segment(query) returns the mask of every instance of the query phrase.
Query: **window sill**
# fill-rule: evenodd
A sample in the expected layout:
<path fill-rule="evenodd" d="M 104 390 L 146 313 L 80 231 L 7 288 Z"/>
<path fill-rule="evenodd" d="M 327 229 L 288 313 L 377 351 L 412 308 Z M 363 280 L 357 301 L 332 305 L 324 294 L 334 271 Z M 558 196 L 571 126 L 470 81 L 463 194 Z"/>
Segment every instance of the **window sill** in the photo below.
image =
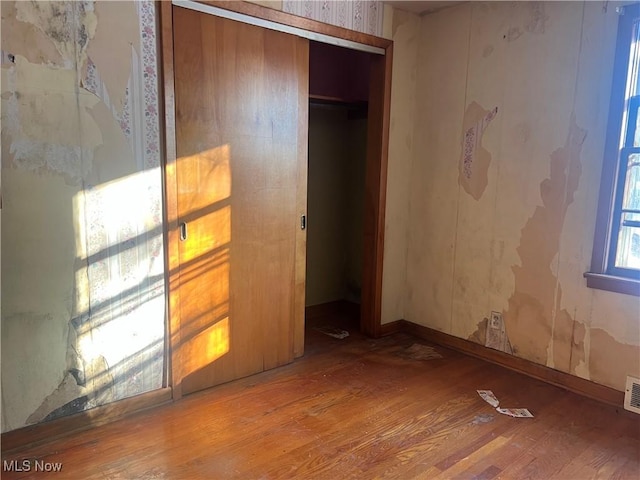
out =
<path fill-rule="evenodd" d="M 635 296 L 640 296 L 640 280 L 597 273 L 587 272 L 583 274 L 587 281 L 587 287 Z"/>

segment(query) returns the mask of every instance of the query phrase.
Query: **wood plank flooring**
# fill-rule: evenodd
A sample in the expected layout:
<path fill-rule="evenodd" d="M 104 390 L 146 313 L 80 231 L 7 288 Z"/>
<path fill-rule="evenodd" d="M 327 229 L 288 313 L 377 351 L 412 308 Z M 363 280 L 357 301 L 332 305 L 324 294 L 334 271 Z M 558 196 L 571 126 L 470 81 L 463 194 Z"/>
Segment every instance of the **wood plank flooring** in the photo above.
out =
<path fill-rule="evenodd" d="M 51 478 L 78 479 L 295 479 L 371 479 L 375 478 L 414 479 L 586 479 L 590 478 L 633 479 L 640 478 L 640 417 L 587 399 L 505 369 L 440 347 L 434 348 L 443 358 L 419 360 L 405 354 L 408 347 L 421 341 L 402 333 L 381 339 L 367 339 L 350 327 L 351 335 L 341 341 L 307 327 L 306 355 L 292 364 L 188 396 L 177 402 L 43 445 L 3 454 L 3 479 Z M 532 419 L 518 419 L 500 415 L 477 395 L 476 389 L 492 389 L 505 407 L 526 407 L 536 416 Z M 345 327 L 347 318 L 340 315 L 316 318 L 307 323 Z M 37 465 L 61 463 L 61 473 L 34 472 Z M 31 471 L 5 471 L 12 460 L 20 466 L 30 466 Z"/>

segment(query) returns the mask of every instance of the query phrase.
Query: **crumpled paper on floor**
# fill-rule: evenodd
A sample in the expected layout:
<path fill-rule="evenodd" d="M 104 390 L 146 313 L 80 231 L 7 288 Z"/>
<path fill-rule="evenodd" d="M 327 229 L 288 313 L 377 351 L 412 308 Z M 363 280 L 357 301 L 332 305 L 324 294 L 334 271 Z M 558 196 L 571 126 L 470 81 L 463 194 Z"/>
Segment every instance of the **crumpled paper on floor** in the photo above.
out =
<path fill-rule="evenodd" d="M 343 339 L 349 336 L 349 332 L 335 327 L 327 326 L 322 327 L 318 327 L 314 329 L 326 335 L 339 339 Z"/>
<path fill-rule="evenodd" d="M 479 396 L 497 410 L 501 414 L 517 418 L 533 418 L 533 414 L 529 410 L 525 408 L 499 408 L 499 401 L 496 397 L 491 390 L 476 390 Z"/>

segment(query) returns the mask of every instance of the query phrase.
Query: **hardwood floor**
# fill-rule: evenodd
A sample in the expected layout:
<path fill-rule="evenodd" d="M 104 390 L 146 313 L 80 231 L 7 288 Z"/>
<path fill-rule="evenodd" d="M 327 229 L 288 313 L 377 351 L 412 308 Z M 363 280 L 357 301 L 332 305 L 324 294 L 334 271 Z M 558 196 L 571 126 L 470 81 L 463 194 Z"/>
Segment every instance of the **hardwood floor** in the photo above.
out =
<path fill-rule="evenodd" d="M 401 333 L 380 339 L 365 338 L 349 327 L 351 335 L 341 341 L 307 327 L 306 355 L 292 364 L 185 397 L 180 401 L 42 445 L 2 455 L 4 471 L 11 460 L 31 467 L 30 472 L 3 471 L 2 479 L 50 478 L 79 479 L 165 479 L 290 478 L 319 479 L 369 478 L 428 479 L 584 479 L 593 478 L 638 479 L 640 474 L 640 416 L 604 405 L 491 364 L 439 347 L 434 348 L 443 357 L 419 361 L 405 350 L 419 340 Z M 492 389 L 504 407 L 527 407 L 536 418 L 520 419 L 500 415 L 477 395 L 476 389 Z M 345 316 L 315 317 L 313 325 L 345 326 Z M 35 472 L 36 461 L 63 464 L 60 473 Z"/>

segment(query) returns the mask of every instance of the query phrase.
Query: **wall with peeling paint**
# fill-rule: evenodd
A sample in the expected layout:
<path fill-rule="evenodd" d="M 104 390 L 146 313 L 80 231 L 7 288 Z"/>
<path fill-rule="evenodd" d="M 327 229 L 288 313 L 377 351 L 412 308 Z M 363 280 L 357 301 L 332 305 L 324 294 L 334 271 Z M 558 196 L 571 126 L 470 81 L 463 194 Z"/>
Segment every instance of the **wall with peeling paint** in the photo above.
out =
<path fill-rule="evenodd" d="M 154 8 L 152 2 L 67 2 L 2 2 L 2 50 L 7 53 L 2 63 L 2 265 L 2 432 L 63 416 L 163 386 L 164 296 L 157 78 Z"/>
<path fill-rule="evenodd" d="M 419 31 L 416 109 L 402 112 L 406 119 L 415 118 L 411 172 L 404 177 L 410 182 L 405 293 L 404 300 L 395 292 L 392 298 L 405 304 L 393 310 L 397 317 L 484 344 L 487 340 L 487 320 L 492 310 L 504 314 L 504 342 L 491 341 L 517 356 L 623 391 L 625 375 L 640 375 L 640 298 L 587 288 L 583 274 L 589 268 L 602 163 L 617 24 L 615 4 L 599 2 L 471 2 L 422 17 Z M 387 228 L 393 224 L 395 217 L 387 215 Z M 394 320 L 390 311 L 383 321 Z M 394 168 L 390 149 L 390 173 Z M 386 285 L 385 294 L 394 288 Z"/>

